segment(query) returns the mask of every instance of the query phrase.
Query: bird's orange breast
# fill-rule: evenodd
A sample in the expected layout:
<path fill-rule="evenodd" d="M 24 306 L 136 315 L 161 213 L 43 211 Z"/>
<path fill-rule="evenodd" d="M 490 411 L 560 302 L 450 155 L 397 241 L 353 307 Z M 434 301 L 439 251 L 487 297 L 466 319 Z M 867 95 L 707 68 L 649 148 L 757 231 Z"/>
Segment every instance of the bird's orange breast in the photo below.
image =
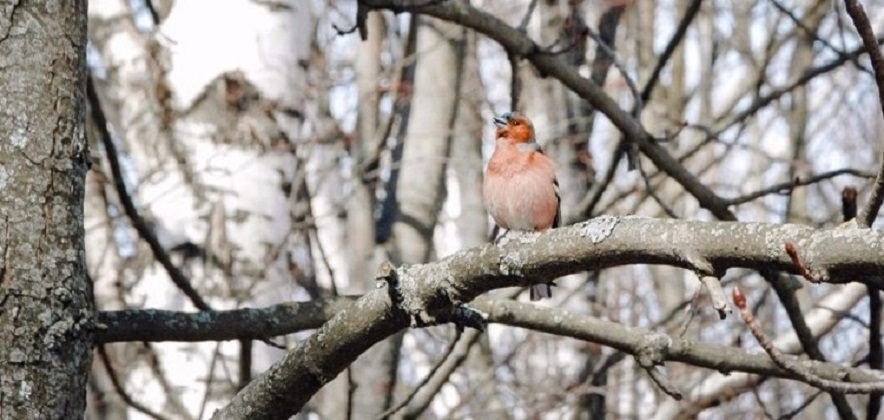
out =
<path fill-rule="evenodd" d="M 521 151 L 513 145 L 506 142 L 498 142 L 489 162 L 483 186 L 483 192 L 488 210 L 495 222 L 503 228 L 527 231 L 545 230 L 552 227 L 556 217 L 559 203 L 556 193 L 554 168 L 551 160 L 541 153 L 532 150 Z"/>

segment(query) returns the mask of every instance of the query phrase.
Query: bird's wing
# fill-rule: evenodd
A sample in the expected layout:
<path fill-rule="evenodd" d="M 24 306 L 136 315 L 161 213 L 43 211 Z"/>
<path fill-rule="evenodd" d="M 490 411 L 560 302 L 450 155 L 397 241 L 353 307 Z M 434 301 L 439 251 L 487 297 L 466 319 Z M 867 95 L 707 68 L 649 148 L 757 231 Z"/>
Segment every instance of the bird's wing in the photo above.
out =
<path fill-rule="evenodd" d="M 553 179 L 555 194 L 557 202 L 557 210 L 552 227 L 556 228 L 561 226 L 561 199 L 559 183 L 553 172 Z M 519 143 L 516 146 L 519 151 L 523 152 L 534 151 L 545 155 L 539 143 L 533 140 L 529 142 Z"/>

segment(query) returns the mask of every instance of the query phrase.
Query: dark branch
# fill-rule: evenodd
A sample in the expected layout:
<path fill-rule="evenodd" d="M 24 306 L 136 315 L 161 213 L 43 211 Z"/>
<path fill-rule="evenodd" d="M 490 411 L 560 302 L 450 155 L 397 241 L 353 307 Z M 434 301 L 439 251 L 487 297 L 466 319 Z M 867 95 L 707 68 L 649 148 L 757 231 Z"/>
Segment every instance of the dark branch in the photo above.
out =
<path fill-rule="evenodd" d="M 878 89 L 879 105 L 884 113 L 884 57 L 878 47 L 878 42 L 872 29 L 871 24 L 861 4 L 856 0 L 845 0 L 846 9 L 852 20 L 862 40 L 864 48 L 869 55 L 875 77 L 876 84 Z M 857 221 L 862 226 L 867 227 L 872 225 L 884 200 L 884 156 L 882 156 L 881 163 L 871 198 L 860 214 Z"/>
<path fill-rule="evenodd" d="M 187 296 L 195 307 L 201 310 L 211 310 L 209 306 L 191 284 L 190 281 L 172 261 L 169 255 L 159 242 L 156 236 L 147 223 L 141 216 L 135 206 L 126 188 L 116 148 L 108 128 L 108 124 L 102 109 L 92 78 L 87 77 L 87 97 L 89 102 L 91 114 L 99 131 L 101 141 L 104 146 L 113 177 L 114 185 L 125 213 L 140 236 L 148 245 L 157 260 L 161 264 L 177 287 Z"/>

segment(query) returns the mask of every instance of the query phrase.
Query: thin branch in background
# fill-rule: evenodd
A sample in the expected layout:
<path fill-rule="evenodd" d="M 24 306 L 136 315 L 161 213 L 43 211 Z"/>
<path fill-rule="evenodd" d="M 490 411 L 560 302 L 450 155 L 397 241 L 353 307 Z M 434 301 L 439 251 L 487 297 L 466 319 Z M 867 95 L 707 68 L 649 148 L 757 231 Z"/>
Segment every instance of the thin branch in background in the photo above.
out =
<path fill-rule="evenodd" d="M 868 286 L 870 304 L 869 321 L 870 328 L 869 337 L 869 367 L 872 369 L 881 370 L 884 363 L 884 350 L 882 350 L 882 336 L 881 332 L 882 312 L 882 302 L 879 289 L 870 285 Z M 871 419 L 877 418 L 881 408 L 881 393 L 874 393 L 869 396 L 867 408 L 867 417 Z"/>
<path fill-rule="evenodd" d="M 166 374 L 160 358 L 156 350 L 152 344 L 148 342 L 141 342 L 142 352 L 146 357 L 150 370 L 166 397 L 166 407 L 170 407 L 179 419 L 193 419 L 192 414 L 187 411 L 182 402 L 180 394 L 176 388 L 171 384 Z"/>
<path fill-rule="evenodd" d="M 781 368 L 793 374 L 801 380 L 813 386 L 831 393 L 844 394 L 865 394 L 884 391 L 884 381 L 868 382 L 857 383 L 831 380 L 819 377 L 800 365 L 789 359 L 774 346 L 761 327 L 755 320 L 746 303 L 746 299 L 738 287 L 734 286 L 732 300 L 739 310 L 743 319 L 758 342 L 776 364 Z"/>
<path fill-rule="evenodd" d="M 649 177 L 646 171 L 640 163 L 640 160 L 636 159 L 636 166 L 639 171 L 645 186 L 645 191 L 663 210 L 669 217 L 678 219 L 679 217 L 658 195 L 653 187 L 650 183 Z"/>
<path fill-rule="evenodd" d="M 462 336 L 462 330 L 457 327 L 455 337 L 452 339 L 439 362 L 431 369 L 420 383 L 416 385 L 410 394 L 398 404 L 379 414 L 376 418 L 389 418 L 407 406 L 417 394 L 420 389 L 426 385 L 451 355 Z"/>
<path fill-rule="evenodd" d="M 682 337 L 684 336 L 690 324 L 693 319 L 697 302 L 699 299 L 703 288 L 703 284 L 699 283 L 687 305 L 685 306 L 684 315 L 684 319 L 681 325 L 678 330 L 677 336 Z"/>
<path fill-rule="evenodd" d="M 112 366 L 104 345 L 98 345 L 97 348 L 98 354 L 116 392 L 126 404 L 145 415 L 158 420 L 166 420 L 166 418 L 160 414 L 153 411 L 149 408 L 136 401 L 126 392 L 118 378 L 115 371 Z"/>
<path fill-rule="evenodd" d="M 813 39 L 813 40 L 822 44 L 840 57 L 846 56 L 847 54 L 844 50 L 837 48 L 825 39 L 820 37 L 817 32 L 810 28 L 798 17 L 790 10 L 777 0 L 769 0 L 776 9 L 785 15 L 799 28 L 807 35 Z M 868 72 L 869 71 L 860 65 L 859 70 Z"/>
<path fill-rule="evenodd" d="M 221 342 L 216 343 L 216 344 L 209 363 L 206 376 L 206 385 L 203 394 L 198 413 L 196 417 L 198 419 L 203 419 L 207 405 L 211 396 L 212 389 L 211 384 L 214 380 L 215 367 L 218 362 L 220 355 Z"/>
<path fill-rule="evenodd" d="M 238 376 L 237 391 L 245 387 L 252 379 L 252 373 L 253 341 L 249 339 L 239 339 L 240 347 L 240 355 L 238 363 Z"/>
<path fill-rule="evenodd" d="M 793 418 L 798 415 L 804 410 L 808 407 L 821 395 L 822 395 L 822 391 L 816 391 L 797 407 L 790 411 L 785 413 L 778 417 L 778 420 L 788 420 Z"/>
<path fill-rule="evenodd" d="M 405 137 L 407 130 L 411 106 L 411 101 L 404 95 L 400 96 L 401 91 L 397 89 L 397 96 L 394 102 L 394 108 L 392 112 L 398 114 L 398 124 L 395 136 L 395 143 L 390 151 L 390 159 L 391 163 L 389 175 L 383 185 L 384 198 L 380 201 L 378 215 L 375 221 L 375 242 L 380 245 L 390 240 L 392 233 L 392 226 L 398 214 L 398 202 L 396 188 L 400 171 L 399 164 L 402 159 Z M 402 57 L 416 57 L 417 35 L 420 18 L 416 13 L 410 17 L 407 37 L 403 49 Z M 414 82 L 416 63 L 416 59 L 408 61 L 403 61 L 400 77 L 400 86 L 412 86 Z"/>
<path fill-rule="evenodd" d="M 512 53 L 508 53 L 507 56 L 508 62 L 510 66 L 511 77 L 510 84 L 510 110 L 514 111 L 518 108 L 521 91 L 521 83 L 519 75 L 519 57 Z"/>
<path fill-rule="evenodd" d="M 666 394 L 674 399 L 679 401 L 683 399 L 683 395 L 678 389 L 665 375 L 662 371 L 659 366 L 647 366 L 649 367 L 642 366 L 654 383 Z"/>
<path fill-rule="evenodd" d="M 108 128 L 108 124 L 101 105 L 92 77 L 87 78 L 87 97 L 89 102 L 91 114 L 99 131 L 100 139 L 106 151 L 106 155 L 111 168 L 115 188 L 125 213 L 140 236 L 148 245 L 157 260 L 163 267 L 173 282 L 190 300 L 193 305 L 198 309 L 206 311 L 211 309 L 191 284 L 190 281 L 172 261 L 169 255 L 159 242 L 155 234 L 138 212 L 126 188 L 117 150 Z"/>
<path fill-rule="evenodd" d="M 148 12 L 151 17 L 151 20 L 155 28 L 159 26 L 160 22 L 160 17 L 158 12 L 153 4 L 153 0 L 145 0 L 144 5 Z"/>
<path fill-rule="evenodd" d="M 882 350 L 881 333 L 882 309 L 882 303 L 879 289 L 875 286 L 867 284 L 867 288 L 869 296 L 869 347 L 868 362 L 871 369 L 881 370 L 884 362 L 884 350 Z M 845 187 L 842 191 L 842 213 L 844 221 L 848 221 L 854 219 L 857 213 L 857 192 L 855 188 L 849 187 Z M 867 406 L 867 418 L 872 419 L 877 418 L 881 408 L 881 400 L 882 394 L 878 393 L 874 393 L 869 396 L 869 400 Z"/>
<path fill-rule="evenodd" d="M 645 103 L 649 101 L 652 92 L 658 80 L 662 70 L 668 62 L 677 47 L 684 38 L 688 27 L 692 22 L 699 12 L 702 0 L 693 0 L 686 10 L 674 34 L 667 44 L 654 67 L 648 80 L 645 84 L 641 91 L 641 103 Z"/>
<path fill-rule="evenodd" d="M 634 102 L 633 107 L 633 115 L 638 119 L 638 114 L 644 106 L 644 100 L 640 94 L 638 89 L 632 77 L 630 77 L 624 65 L 618 60 L 614 51 L 605 41 L 602 37 L 587 27 L 587 35 L 596 42 L 599 49 L 605 53 L 610 59 L 612 64 L 620 73 L 633 97 Z"/>
<path fill-rule="evenodd" d="M 351 366 L 346 369 L 347 381 L 347 398 L 346 415 L 346 419 L 349 420 L 353 418 L 354 395 L 356 388 L 356 384 L 353 375 L 353 370 Z"/>
<path fill-rule="evenodd" d="M 875 178 L 874 174 L 868 172 L 850 168 L 845 168 L 822 173 L 809 177 L 802 178 L 798 177 L 791 181 L 776 184 L 766 188 L 750 193 L 725 200 L 731 205 L 738 205 L 747 203 L 771 194 L 786 194 L 790 193 L 796 188 L 813 184 L 842 175 L 849 175 L 861 178 Z"/>
<path fill-rule="evenodd" d="M 729 129 L 733 125 L 741 122 L 754 115 L 774 101 L 775 101 L 794 90 L 809 83 L 812 80 L 820 76 L 836 70 L 850 60 L 854 60 L 865 52 L 865 47 L 858 47 L 843 57 L 836 58 L 829 62 L 818 66 L 809 68 L 802 72 L 800 77 L 791 83 L 785 86 L 771 90 L 766 95 L 756 97 L 748 107 L 742 111 L 732 114 L 725 113 L 714 119 L 715 122 L 720 123 L 720 127 L 709 134 L 709 136 L 717 136 Z M 884 39 L 877 39 L 876 45 L 884 42 Z M 721 123 L 728 115 L 732 115 L 725 123 Z"/>
<path fill-rule="evenodd" d="M 759 386 L 754 386 L 756 387 L 752 387 L 752 392 L 751 392 L 754 397 L 756 402 L 760 408 L 765 418 L 773 420 L 773 416 L 770 412 L 767 405 L 761 396 L 759 392 Z"/>
<path fill-rule="evenodd" d="M 528 8 L 519 25 L 518 28 L 521 32 L 525 32 L 528 24 L 529 24 L 531 16 L 532 16 L 538 2 L 537 0 L 532 0 L 529 4 Z"/>
<path fill-rule="evenodd" d="M 435 398 L 440 395 L 440 390 L 448 381 L 451 375 L 464 363 L 472 348 L 477 343 L 482 335 L 481 331 L 473 329 L 469 329 L 464 331 L 461 337 L 457 342 L 452 352 L 443 359 L 440 367 L 425 386 L 417 392 L 411 403 L 404 409 L 403 416 L 406 419 L 412 419 L 419 418 L 430 405 Z"/>
<path fill-rule="evenodd" d="M 879 48 L 877 39 L 862 5 L 856 0 L 845 0 L 846 9 L 854 24 L 862 40 L 864 47 L 870 58 L 878 91 L 879 105 L 884 113 L 884 56 Z M 870 227 L 876 218 L 884 198 L 884 156 L 882 156 L 878 173 L 872 195 L 857 220 L 861 226 Z"/>

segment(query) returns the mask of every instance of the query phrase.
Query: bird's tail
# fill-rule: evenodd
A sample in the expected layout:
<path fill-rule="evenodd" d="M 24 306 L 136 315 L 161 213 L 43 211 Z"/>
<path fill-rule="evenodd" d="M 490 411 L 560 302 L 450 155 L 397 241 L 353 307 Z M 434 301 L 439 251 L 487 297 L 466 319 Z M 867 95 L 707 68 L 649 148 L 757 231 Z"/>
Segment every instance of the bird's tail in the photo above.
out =
<path fill-rule="evenodd" d="M 531 286 L 530 291 L 530 301 L 536 301 L 545 298 L 551 298 L 551 283 L 542 283 L 540 284 L 536 284 Z"/>

